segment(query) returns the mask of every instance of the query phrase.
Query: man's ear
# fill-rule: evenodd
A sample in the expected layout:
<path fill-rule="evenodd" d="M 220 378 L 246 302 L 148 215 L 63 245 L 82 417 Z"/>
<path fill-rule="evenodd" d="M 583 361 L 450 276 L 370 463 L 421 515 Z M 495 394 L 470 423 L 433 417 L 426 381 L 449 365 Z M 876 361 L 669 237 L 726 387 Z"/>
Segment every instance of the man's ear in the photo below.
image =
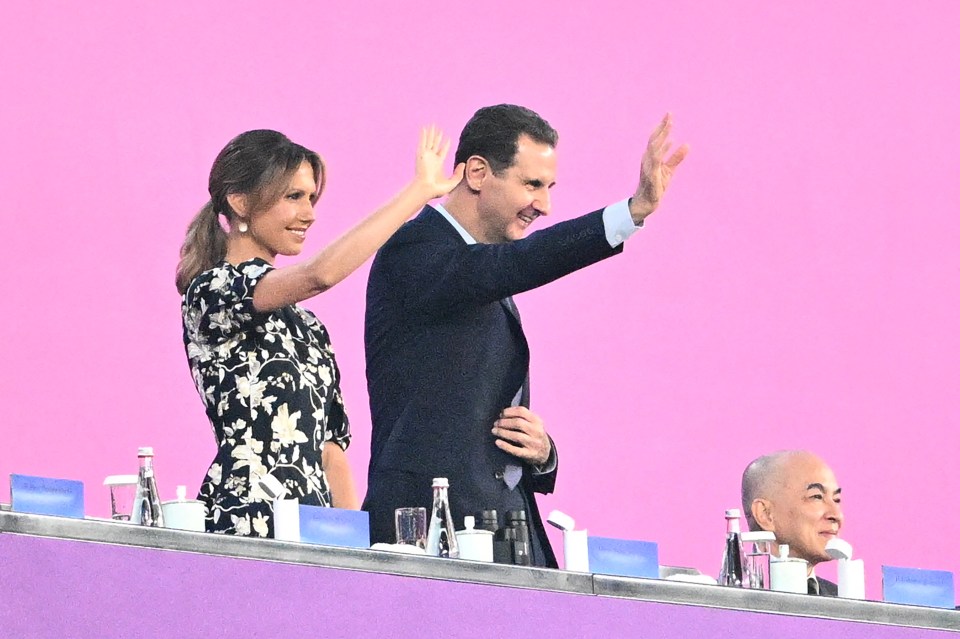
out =
<path fill-rule="evenodd" d="M 469 157 L 466 162 L 464 178 L 471 191 L 475 192 L 479 191 L 482 184 L 492 173 L 490 166 L 486 159 L 480 156 L 475 155 Z"/>
<path fill-rule="evenodd" d="M 755 520 L 762 530 L 768 531 L 776 533 L 774 518 L 772 512 L 772 504 L 768 499 L 758 498 L 753 500 L 751 507 L 751 512 Z"/>
<path fill-rule="evenodd" d="M 236 193 L 232 193 L 227 195 L 226 199 L 228 204 L 232 210 L 239 218 L 246 219 L 247 217 L 247 198 L 245 194 Z"/>

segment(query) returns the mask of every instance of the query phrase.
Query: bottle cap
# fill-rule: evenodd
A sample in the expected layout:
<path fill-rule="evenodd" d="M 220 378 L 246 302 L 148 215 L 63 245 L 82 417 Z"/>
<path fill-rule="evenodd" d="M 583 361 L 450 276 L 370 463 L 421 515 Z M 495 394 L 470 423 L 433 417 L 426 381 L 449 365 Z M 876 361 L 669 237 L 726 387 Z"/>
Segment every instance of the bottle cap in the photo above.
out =
<path fill-rule="evenodd" d="M 186 491 L 187 489 L 185 485 L 177 485 L 176 491 L 177 501 L 186 501 Z"/>
<path fill-rule="evenodd" d="M 154 456 L 154 452 L 152 447 L 139 447 L 138 450 L 138 457 Z"/>
<path fill-rule="evenodd" d="M 464 517 L 464 530 L 473 530 L 475 527 L 475 517 L 468 515 Z"/>
<path fill-rule="evenodd" d="M 447 478 L 443 477 L 439 477 L 433 479 L 432 487 L 449 487 L 449 482 Z"/>
<path fill-rule="evenodd" d="M 740 509 L 726 509 L 725 512 L 725 518 L 740 518 L 741 514 Z"/>

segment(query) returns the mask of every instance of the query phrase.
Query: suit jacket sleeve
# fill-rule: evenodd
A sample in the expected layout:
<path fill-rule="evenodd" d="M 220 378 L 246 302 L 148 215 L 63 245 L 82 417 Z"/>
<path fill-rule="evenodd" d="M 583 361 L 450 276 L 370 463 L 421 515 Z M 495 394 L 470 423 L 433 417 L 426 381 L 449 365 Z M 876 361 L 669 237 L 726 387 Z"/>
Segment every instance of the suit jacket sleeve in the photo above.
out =
<path fill-rule="evenodd" d="M 559 468 L 559 454 L 555 442 L 548 434 L 550 441 L 552 451 L 551 455 L 554 463 L 550 471 L 542 473 L 529 473 L 530 476 L 529 487 L 532 491 L 543 494 L 548 494 L 553 493 Z"/>
<path fill-rule="evenodd" d="M 601 210 L 556 224 L 520 240 L 499 244 L 481 244 L 467 245 L 458 235 L 455 241 L 450 241 L 450 235 L 457 232 L 435 211 L 428 209 L 425 213 L 437 216 L 440 222 L 414 233 L 399 232 L 381 253 L 382 267 L 391 279 L 404 283 L 406 312 L 416 313 L 443 313 L 459 305 L 482 305 L 540 286 L 579 269 L 621 252 L 622 245 L 612 249 L 606 239 Z"/>

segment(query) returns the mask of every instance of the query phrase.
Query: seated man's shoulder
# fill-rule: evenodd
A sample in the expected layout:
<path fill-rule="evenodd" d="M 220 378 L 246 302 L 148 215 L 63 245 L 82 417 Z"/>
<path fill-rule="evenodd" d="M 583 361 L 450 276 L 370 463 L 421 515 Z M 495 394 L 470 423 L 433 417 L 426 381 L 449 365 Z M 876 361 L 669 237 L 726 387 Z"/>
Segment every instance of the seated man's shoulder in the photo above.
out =
<path fill-rule="evenodd" d="M 820 577 L 816 577 L 819 587 L 819 593 L 824 596 L 838 597 L 838 585 L 826 579 Z"/>

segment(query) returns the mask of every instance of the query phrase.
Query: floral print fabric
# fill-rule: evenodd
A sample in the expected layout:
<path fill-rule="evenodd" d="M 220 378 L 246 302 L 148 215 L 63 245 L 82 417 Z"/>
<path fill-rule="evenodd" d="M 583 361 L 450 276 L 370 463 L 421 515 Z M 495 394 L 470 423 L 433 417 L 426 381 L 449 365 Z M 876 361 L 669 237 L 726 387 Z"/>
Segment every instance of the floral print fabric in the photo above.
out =
<path fill-rule="evenodd" d="M 266 260 L 254 259 L 235 266 L 225 262 L 195 277 L 182 300 L 184 342 L 194 382 L 204 404 L 219 448 L 197 497 L 206 503 L 207 531 L 265 537 L 273 535 L 272 503 L 257 484 L 266 473 L 275 476 L 288 490 L 287 498 L 296 498 L 303 504 L 331 506 L 329 489 L 322 469 L 321 454 L 324 445 L 349 446 L 350 433 L 339 385 L 340 377 L 327 331 L 311 312 L 295 304 L 266 314 L 255 311 L 252 295 L 259 280 L 273 268 Z"/>

